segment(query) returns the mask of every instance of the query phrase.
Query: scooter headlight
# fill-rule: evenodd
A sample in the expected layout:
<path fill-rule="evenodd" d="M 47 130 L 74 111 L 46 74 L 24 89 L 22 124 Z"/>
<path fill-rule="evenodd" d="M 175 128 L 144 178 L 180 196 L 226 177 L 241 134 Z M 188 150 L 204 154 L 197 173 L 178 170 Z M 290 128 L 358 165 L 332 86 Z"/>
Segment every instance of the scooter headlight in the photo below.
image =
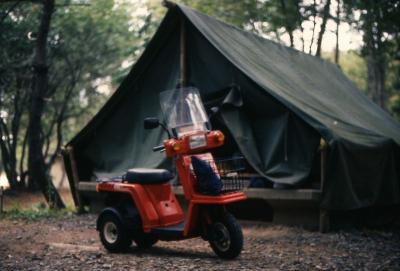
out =
<path fill-rule="evenodd" d="M 175 151 L 179 151 L 180 150 L 180 146 L 179 142 L 175 141 L 174 141 L 171 146 L 173 147 L 171 148 Z"/>
<path fill-rule="evenodd" d="M 222 132 L 218 131 L 216 131 L 214 135 L 217 142 L 222 142 L 220 143 L 224 142 L 225 138 L 224 134 Z"/>
<path fill-rule="evenodd" d="M 196 149 L 201 147 L 205 147 L 207 144 L 206 136 L 203 134 L 201 135 L 194 135 L 190 136 L 189 143 L 190 149 Z"/>

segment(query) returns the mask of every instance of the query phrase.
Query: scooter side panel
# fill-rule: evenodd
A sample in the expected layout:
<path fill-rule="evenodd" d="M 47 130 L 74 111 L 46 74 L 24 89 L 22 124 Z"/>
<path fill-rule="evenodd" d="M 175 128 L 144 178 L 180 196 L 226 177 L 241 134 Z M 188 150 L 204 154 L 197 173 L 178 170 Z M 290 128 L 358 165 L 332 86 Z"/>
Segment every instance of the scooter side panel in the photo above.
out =
<path fill-rule="evenodd" d="M 152 185 L 145 185 L 143 186 L 147 192 L 151 201 L 152 201 L 153 205 L 159 216 L 160 224 L 162 226 L 167 226 L 177 224 L 183 221 L 183 213 L 180 205 L 173 192 L 172 193 L 171 184 L 167 183 L 166 184 Z"/>

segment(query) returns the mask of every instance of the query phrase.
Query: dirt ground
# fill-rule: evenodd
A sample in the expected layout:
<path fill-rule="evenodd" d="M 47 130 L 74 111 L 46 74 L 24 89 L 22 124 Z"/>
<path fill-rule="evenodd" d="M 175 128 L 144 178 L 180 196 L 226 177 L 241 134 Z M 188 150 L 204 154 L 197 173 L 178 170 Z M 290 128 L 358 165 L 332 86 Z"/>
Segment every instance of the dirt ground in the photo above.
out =
<path fill-rule="evenodd" d="M 339 231 L 323 234 L 299 228 L 279 226 L 241 221 L 243 228 L 245 240 L 244 250 L 238 259 L 231 261 L 221 260 L 214 255 L 208 243 L 199 238 L 176 242 L 158 242 L 153 248 L 142 251 L 133 247 L 125 254 L 110 254 L 101 245 L 95 227 L 96 216 L 92 214 L 78 215 L 68 213 L 60 217 L 44 218 L 34 220 L 17 218 L 0 218 L 0 270 L 150 270 L 400 270 L 400 230 L 353 230 Z M 15 196 L 5 198 L 5 210 L 22 209 L 31 209 L 44 204 L 44 200 L 40 193 L 21 193 Z M 61 194 L 68 205 L 73 204 L 69 193 L 66 191 Z"/>
<path fill-rule="evenodd" d="M 344 231 L 322 234 L 297 228 L 262 225 L 248 222 L 242 223 L 244 232 L 245 240 L 244 250 L 238 259 L 230 261 L 221 260 L 214 255 L 208 244 L 199 238 L 176 242 L 159 242 L 151 249 L 141 251 L 132 246 L 129 252 L 122 254 L 111 254 L 105 251 L 100 244 L 95 227 L 96 216 L 88 214 L 79 216 L 71 214 L 58 218 L 45 218 L 35 221 L 23 219 L 0 219 L 0 270 L 400 270 L 400 232 L 393 230 L 378 231 L 374 230 L 362 230 Z"/>

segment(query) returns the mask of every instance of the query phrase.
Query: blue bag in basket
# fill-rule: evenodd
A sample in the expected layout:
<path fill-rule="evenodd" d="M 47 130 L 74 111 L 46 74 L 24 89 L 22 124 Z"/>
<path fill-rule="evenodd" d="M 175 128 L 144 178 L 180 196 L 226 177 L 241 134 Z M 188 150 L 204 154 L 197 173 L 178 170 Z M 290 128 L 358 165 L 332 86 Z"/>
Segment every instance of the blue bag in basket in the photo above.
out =
<path fill-rule="evenodd" d="M 195 156 L 192 156 L 191 159 L 193 170 L 196 176 L 196 191 L 203 194 L 217 195 L 221 193 L 223 185 L 222 181 L 219 177 L 214 171 L 210 164 L 203 160 Z"/>

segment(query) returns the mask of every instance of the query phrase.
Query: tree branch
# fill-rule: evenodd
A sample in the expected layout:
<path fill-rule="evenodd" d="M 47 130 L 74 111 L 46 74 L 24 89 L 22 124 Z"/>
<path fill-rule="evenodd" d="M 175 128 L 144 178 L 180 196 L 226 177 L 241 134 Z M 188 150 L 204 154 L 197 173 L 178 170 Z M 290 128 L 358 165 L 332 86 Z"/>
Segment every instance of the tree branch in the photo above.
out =
<path fill-rule="evenodd" d="M 0 20 L 0 27 L 1 25 L 7 17 L 21 2 L 21 0 L 16 1 L 9 9 L 8 9 L 4 15 Z M 3 2 L 5 2 L 4 0 Z"/>

